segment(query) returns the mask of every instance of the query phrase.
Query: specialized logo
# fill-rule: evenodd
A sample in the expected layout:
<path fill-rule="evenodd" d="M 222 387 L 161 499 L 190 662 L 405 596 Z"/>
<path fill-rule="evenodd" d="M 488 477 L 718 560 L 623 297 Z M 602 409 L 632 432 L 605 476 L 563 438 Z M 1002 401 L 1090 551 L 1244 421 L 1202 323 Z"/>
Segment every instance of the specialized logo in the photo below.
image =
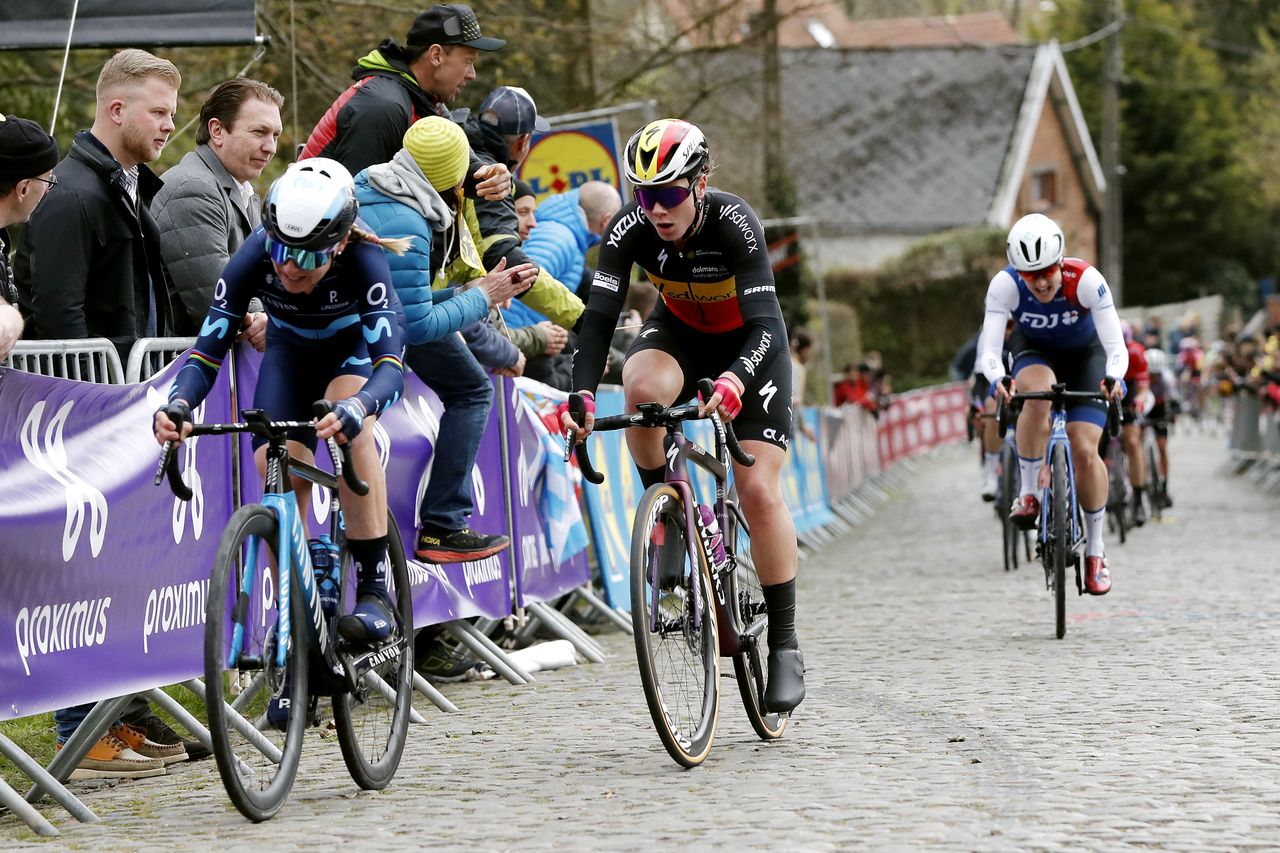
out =
<path fill-rule="evenodd" d="M 758 240 L 750 221 L 744 212 L 740 212 L 741 204 L 737 203 L 720 209 L 720 219 L 728 219 L 739 227 L 747 246 L 748 253 L 754 253 L 759 248 Z"/>
<path fill-rule="evenodd" d="M 143 642 L 144 655 L 149 653 L 149 641 L 153 636 L 204 624 L 210 579 L 206 579 L 152 589 L 148 596 L 144 613 Z"/>
<path fill-rule="evenodd" d="M 597 270 L 593 277 L 593 287 L 617 293 L 620 288 L 620 282 L 619 277 Z"/>
<path fill-rule="evenodd" d="M 664 246 L 658 253 L 657 257 L 659 264 L 658 270 L 661 275 L 664 270 L 665 264 L 668 258 L 668 254 L 666 249 Z"/>
<path fill-rule="evenodd" d="M 109 597 L 20 608 L 15 621 L 14 634 L 18 653 L 27 676 L 31 674 L 29 660 L 34 657 L 104 644 L 107 626 L 107 611 L 113 600 Z"/>
<path fill-rule="evenodd" d="M 746 356 L 740 356 L 739 361 L 743 363 L 745 369 L 748 374 L 754 377 L 756 368 L 762 363 L 765 355 L 768 351 L 772 341 L 772 336 L 769 331 L 763 332 L 760 344 L 755 348 Z"/>
<path fill-rule="evenodd" d="M 674 471 L 675 464 L 679 454 L 679 447 L 673 443 L 668 449 L 666 454 L 668 467 Z"/>
<path fill-rule="evenodd" d="M 774 384 L 773 380 L 769 379 L 759 390 L 758 393 L 764 400 L 763 408 L 766 413 L 769 411 L 769 406 L 778 389 Z"/>
<path fill-rule="evenodd" d="M 659 331 L 657 327 L 649 327 L 641 332 L 639 336 L 641 338 L 645 338 Z"/>
<path fill-rule="evenodd" d="M 75 401 L 68 399 L 40 431 L 46 404 L 45 400 L 37 402 L 23 423 L 20 436 L 24 454 L 30 463 L 63 486 L 65 490 L 66 512 L 62 543 L 62 555 L 65 562 L 71 561 L 85 525 L 86 506 L 89 514 L 89 542 L 92 556 L 97 557 L 103 546 L 108 516 L 108 506 L 104 494 L 68 469 L 69 461 L 63 439 L 63 431 Z"/>

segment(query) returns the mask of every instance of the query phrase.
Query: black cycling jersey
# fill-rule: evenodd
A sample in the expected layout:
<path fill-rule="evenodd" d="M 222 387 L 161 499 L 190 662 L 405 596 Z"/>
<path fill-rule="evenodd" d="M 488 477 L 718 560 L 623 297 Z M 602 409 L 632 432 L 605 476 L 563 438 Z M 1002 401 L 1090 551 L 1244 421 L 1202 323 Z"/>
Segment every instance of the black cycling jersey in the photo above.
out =
<path fill-rule="evenodd" d="M 703 223 L 681 248 L 660 238 L 637 203 L 631 201 L 613 220 L 601 246 L 597 270 L 593 276 L 574 362 L 573 388 L 594 391 L 603 372 L 610 342 L 628 290 L 632 265 L 637 263 L 660 291 L 661 301 L 648 319 L 673 325 L 679 334 L 692 340 L 734 332 L 743 335 L 740 349 L 720 370 L 731 370 L 748 388 L 767 373 L 777 357 L 787 358 L 787 338 L 763 231 L 756 213 L 739 196 L 709 188 L 704 196 Z"/>

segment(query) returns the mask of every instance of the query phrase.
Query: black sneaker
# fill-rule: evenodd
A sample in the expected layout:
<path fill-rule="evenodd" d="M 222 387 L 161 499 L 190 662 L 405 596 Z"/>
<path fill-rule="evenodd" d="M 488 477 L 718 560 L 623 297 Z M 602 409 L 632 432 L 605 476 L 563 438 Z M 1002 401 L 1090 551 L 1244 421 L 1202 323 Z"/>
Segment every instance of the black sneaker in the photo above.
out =
<path fill-rule="evenodd" d="M 427 636 L 425 629 L 416 640 L 414 658 L 415 671 L 434 682 L 456 682 L 466 680 L 468 672 L 477 666 L 478 661 L 470 657 L 467 649 L 460 644 L 438 633 L 433 636 Z"/>
<path fill-rule="evenodd" d="M 477 533 L 468 527 L 452 531 L 432 526 L 423 526 L 418 531 L 415 555 L 418 559 L 434 563 L 470 562 L 488 558 L 506 549 L 510 543 L 509 537 L 501 534 L 488 535 Z"/>
<path fill-rule="evenodd" d="M 207 758 L 213 753 L 196 739 L 184 739 L 166 723 L 153 712 L 147 712 L 131 716 L 127 715 L 122 718 L 124 722 L 145 732 L 147 739 L 162 745 L 182 744 L 187 754 L 187 760 L 192 761 Z"/>

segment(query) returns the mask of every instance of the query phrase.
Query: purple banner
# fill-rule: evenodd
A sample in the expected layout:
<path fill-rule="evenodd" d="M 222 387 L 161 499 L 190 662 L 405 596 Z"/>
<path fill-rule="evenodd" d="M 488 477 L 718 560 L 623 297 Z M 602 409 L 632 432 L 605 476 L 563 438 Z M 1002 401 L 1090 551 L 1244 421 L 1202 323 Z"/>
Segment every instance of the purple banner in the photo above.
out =
<path fill-rule="evenodd" d="M 13 370 L 0 371 L 0 643 L 0 719 L 8 719 L 181 681 L 200 674 L 204 612 L 210 569 L 219 536 L 232 510 L 228 453 L 218 448 L 219 438 L 205 437 L 184 443 L 182 460 L 196 498 L 189 504 L 177 500 L 167 487 L 151 485 L 159 455 L 150 426 L 177 369 L 176 364 L 144 384 L 123 386 L 91 384 L 37 376 Z M 202 408 L 205 419 L 223 419 L 230 413 L 226 380 L 221 378 Z"/>

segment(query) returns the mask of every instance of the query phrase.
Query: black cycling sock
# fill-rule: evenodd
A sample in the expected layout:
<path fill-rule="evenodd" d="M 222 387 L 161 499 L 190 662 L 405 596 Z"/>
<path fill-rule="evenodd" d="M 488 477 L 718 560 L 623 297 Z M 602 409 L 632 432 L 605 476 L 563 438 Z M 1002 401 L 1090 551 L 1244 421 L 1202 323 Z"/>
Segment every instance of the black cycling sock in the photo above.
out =
<path fill-rule="evenodd" d="M 357 593 L 375 590 L 386 591 L 387 551 L 388 536 L 384 535 L 373 539 L 362 540 L 348 539 L 347 544 L 355 568 L 357 580 Z"/>
<path fill-rule="evenodd" d="M 637 469 L 643 488 L 647 489 L 654 484 L 663 482 L 665 475 L 665 466 L 660 466 L 656 468 L 645 468 L 637 465 Z"/>
<path fill-rule="evenodd" d="M 763 587 L 763 593 L 769 616 L 768 627 L 768 644 L 770 651 L 778 649 L 798 649 L 799 645 L 795 629 L 795 578 L 782 583 Z"/>

